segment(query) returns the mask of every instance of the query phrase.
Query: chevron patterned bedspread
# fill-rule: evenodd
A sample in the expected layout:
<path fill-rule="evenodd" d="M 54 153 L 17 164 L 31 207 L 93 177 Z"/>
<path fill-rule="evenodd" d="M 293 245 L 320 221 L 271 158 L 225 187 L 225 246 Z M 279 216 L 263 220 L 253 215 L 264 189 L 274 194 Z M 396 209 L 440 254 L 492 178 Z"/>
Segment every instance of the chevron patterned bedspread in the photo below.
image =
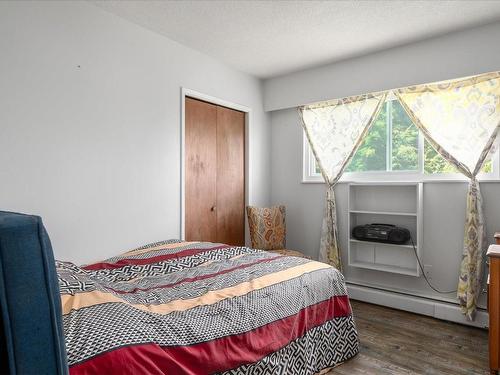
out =
<path fill-rule="evenodd" d="M 358 353 L 358 340 L 344 281 L 340 272 L 326 264 L 301 258 L 282 256 L 273 253 L 221 244 L 170 240 L 145 246 L 95 264 L 79 267 L 71 263 L 57 261 L 67 353 L 71 374 L 313 374 L 337 365 Z"/>

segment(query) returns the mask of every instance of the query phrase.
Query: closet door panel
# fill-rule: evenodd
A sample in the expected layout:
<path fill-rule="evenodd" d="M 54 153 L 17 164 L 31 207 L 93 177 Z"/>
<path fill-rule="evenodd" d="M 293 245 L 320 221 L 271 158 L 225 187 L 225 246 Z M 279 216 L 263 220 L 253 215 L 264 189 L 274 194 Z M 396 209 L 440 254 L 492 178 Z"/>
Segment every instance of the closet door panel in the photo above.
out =
<path fill-rule="evenodd" d="M 217 211 L 217 242 L 233 245 L 244 245 L 244 224 L 245 187 L 244 177 L 245 163 L 244 159 L 245 151 L 245 120 L 244 113 L 226 108 L 217 106 Z"/>
<path fill-rule="evenodd" d="M 185 240 L 190 241 L 202 241 L 217 242 L 217 217 L 216 213 L 217 195 L 217 106 L 190 98 L 186 98 L 185 105 Z"/>

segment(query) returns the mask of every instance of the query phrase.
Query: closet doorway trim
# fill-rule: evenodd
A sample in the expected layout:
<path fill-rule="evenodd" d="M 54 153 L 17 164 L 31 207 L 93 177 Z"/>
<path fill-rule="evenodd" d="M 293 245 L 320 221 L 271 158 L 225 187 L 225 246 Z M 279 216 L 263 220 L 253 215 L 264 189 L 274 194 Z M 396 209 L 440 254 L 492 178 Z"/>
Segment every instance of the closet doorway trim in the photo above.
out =
<path fill-rule="evenodd" d="M 181 118 L 180 131 L 181 137 L 180 158 L 181 162 L 180 169 L 180 179 L 181 183 L 180 196 L 180 239 L 185 240 L 185 104 L 186 96 L 216 105 L 225 107 L 245 113 L 245 169 L 244 173 L 245 179 L 245 207 L 251 202 L 250 187 L 250 166 L 250 130 L 251 108 L 243 105 L 225 100 L 196 91 L 185 87 L 181 87 Z M 245 216 L 245 244 L 248 240 L 246 218 Z"/>

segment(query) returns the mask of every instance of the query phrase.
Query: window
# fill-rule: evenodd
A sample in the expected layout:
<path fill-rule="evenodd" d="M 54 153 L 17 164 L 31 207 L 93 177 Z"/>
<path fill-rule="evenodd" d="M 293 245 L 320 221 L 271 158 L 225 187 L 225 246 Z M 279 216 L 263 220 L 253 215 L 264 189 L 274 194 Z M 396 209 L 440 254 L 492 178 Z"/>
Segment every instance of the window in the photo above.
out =
<path fill-rule="evenodd" d="M 426 141 L 418 129 L 413 123 L 398 100 L 392 99 L 386 102 L 348 166 L 343 176 L 344 179 L 414 179 L 433 179 L 437 178 L 450 179 L 464 179 L 465 177 L 435 151 L 433 147 Z M 304 136 L 304 182 L 324 181 L 323 180 L 307 141 Z M 491 178 L 498 177 L 498 153 L 493 157 L 487 160 L 482 169 L 480 177 L 485 178 Z"/>

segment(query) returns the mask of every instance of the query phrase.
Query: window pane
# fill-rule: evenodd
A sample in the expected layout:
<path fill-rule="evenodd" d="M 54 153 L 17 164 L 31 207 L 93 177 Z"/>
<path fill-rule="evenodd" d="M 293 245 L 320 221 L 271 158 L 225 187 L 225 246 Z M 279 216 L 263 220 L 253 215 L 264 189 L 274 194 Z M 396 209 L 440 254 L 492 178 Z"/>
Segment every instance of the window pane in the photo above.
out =
<path fill-rule="evenodd" d="M 493 169 L 492 161 L 491 159 L 487 159 L 483 165 L 481 172 L 486 173 L 492 173 Z"/>
<path fill-rule="evenodd" d="M 385 105 L 380 112 L 378 117 L 369 130 L 363 142 L 357 151 L 346 170 L 348 172 L 379 171 L 386 171 L 386 153 L 387 135 L 386 130 L 387 108 Z"/>
<path fill-rule="evenodd" d="M 430 143 L 426 140 L 424 144 L 424 170 L 426 174 L 449 173 L 460 173 L 453 165 L 449 163 L 434 149 Z M 482 173 L 492 173 L 492 161 L 489 157 L 485 162 L 481 170 Z"/>
<path fill-rule="evenodd" d="M 424 146 L 424 170 L 426 174 L 447 173 L 459 173 L 453 165 L 449 163 L 432 147 L 430 143 L 426 139 Z"/>
<path fill-rule="evenodd" d="M 398 100 L 394 100 L 391 102 L 392 112 L 392 170 L 397 171 L 413 171 L 418 170 L 418 130 L 409 117 Z"/>

